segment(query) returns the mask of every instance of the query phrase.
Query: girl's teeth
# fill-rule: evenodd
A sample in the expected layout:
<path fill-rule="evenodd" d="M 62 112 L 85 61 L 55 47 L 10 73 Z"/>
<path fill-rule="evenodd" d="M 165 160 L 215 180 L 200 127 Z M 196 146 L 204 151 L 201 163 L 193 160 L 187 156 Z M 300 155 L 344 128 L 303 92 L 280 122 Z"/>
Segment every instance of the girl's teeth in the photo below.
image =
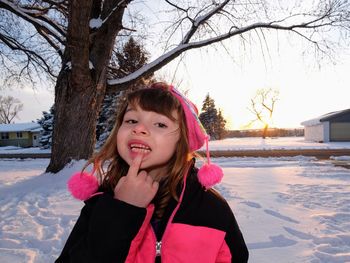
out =
<path fill-rule="evenodd" d="M 150 150 L 142 148 L 131 148 L 131 151 L 141 153 L 146 153 L 150 152 Z"/>
<path fill-rule="evenodd" d="M 132 151 L 137 152 L 141 152 L 143 153 L 150 152 L 150 148 L 144 145 L 140 144 L 134 144 L 130 145 Z"/>

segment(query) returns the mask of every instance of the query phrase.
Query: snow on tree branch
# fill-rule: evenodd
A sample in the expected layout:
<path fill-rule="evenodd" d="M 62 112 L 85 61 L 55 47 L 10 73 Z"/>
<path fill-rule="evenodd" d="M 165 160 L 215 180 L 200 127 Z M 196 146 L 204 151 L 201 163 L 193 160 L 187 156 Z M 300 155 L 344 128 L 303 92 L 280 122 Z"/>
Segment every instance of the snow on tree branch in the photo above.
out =
<path fill-rule="evenodd" d="M 188 31 L 184 38 L 182 42 L 182 44 L 185 44 L 189 42 L 191 38 L 196 32 L 197 31 L 199 26 L 203 24 L 207 21 L 213 16 L 222 10 L 230 1 L 231 0 L 225 0 L 224 2 L 218 5 L 206 14 L 198 17 L 193 21 L 191 29 Z"/>
<path fill-rule="evenodd" d="M 65 37 L 65 33 L 66 35 L 65 29 L 56 23 L 51 19 L 43 15 L 45 12 L 27 7 L 22 7 L 12 1 L 4 0 L 0 0 L 0 9 L 5 9 L 16 15 L 20 17 L 31 24 L 37 29 L 39 34 L 42 35 L 55 50 L 60 50 L 59 46 L 52 40 L 51 41 L 50 36 L 60 43 L 64 45 Z"/>
<path fill-rule="evenodd" d="M 114 20 L 118 17 L 118 13 L 122 10 L 124 10 L 127 5 L 132 1 L 129 0 L 121 0 L 120 2 L 115 5 L 112 9 L 113 10 L 103 10 L 102 13 L 107 12 L 108 14 L 103 18 L 100 17 L 90 22 L 93 24 L 90 26 L 95 26 L 95 28 L 100 28 L 104 26 L 105 25 L 109 25 L 114 24 Z"/>

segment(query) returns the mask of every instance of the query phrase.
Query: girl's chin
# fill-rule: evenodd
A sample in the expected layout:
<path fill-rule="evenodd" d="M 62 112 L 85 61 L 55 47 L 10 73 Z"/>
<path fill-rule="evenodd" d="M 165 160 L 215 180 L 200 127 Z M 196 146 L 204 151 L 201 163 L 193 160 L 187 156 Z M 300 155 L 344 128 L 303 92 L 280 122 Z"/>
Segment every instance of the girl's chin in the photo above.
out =
<path fill-rule="evenodd" d="M 150 152 L 141 152 L 129 151 L 129 155 L 132 161 L 133 160 L 139 155 L 142 155 L 143 156 L 143 160 L 149 153 Z"/>

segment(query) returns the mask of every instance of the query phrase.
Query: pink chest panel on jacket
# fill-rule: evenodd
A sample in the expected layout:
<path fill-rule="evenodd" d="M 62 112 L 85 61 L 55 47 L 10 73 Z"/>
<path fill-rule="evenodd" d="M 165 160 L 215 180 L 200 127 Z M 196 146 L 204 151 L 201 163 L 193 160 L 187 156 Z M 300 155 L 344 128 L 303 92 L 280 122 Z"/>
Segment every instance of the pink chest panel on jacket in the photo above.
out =
<path fill-rule="evenodd" d="M 224 239 L 225 237 L 225 232 L 219 230 L 206 227 L 188 225 L 184 224 L 174 223 L 169 226 L 169 231 L 163 242 L 162 250 L 162 262 L 180 262 L 187 263 L 193 262 L 210 263 L 217 262 L 217 258 L 224 246 L 227 249 L 228 255 L 226 262 L 230 262 L 231 256 Z"/>
<path fill-rule="evenodd" d="M 168 225 L 167 232 L 162 241 L 161 252 L 162 263 L 187 263 L 199 262 L 203 263 L 224 262 L 231 262 L 231 255 L 229 249 L 224 240 L 225 232 L 218 230 L 206 227 L 186 225 L 186 224 L 172 223 Z M 129 261 L 127 262 L 140 263 L 155 262 L 156 248 L 156 241 L 154 233 L 151 226 L 149 224 L 144 234 L 142 240 L 139 244 L 133 243 L 138 246 L 135 250 L 134 257 L 128 257 Z"/>

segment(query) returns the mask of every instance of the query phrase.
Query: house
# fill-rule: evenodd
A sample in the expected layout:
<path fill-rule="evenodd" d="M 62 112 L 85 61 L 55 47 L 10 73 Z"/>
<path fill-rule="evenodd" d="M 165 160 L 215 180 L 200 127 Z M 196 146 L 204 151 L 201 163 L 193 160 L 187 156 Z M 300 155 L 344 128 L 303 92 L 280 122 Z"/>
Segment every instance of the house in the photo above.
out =
<path fill-rule="evenodd" d="M 305 140 L 321 142 L 350 141 L 350 109 L 347 109 L 328 113 L 317 118 L 305 121 L 300 124 L 304 126 L 304 132 Z"/>
<path fill-rule="evenodd" d="M 6 124 L 0 124 L 0 146 L 9 146 L 30 147 L 35 147 L 39 146 L 39 142 L 40 136 L 42 129 L 39 123 L 28 123 Z"/>

